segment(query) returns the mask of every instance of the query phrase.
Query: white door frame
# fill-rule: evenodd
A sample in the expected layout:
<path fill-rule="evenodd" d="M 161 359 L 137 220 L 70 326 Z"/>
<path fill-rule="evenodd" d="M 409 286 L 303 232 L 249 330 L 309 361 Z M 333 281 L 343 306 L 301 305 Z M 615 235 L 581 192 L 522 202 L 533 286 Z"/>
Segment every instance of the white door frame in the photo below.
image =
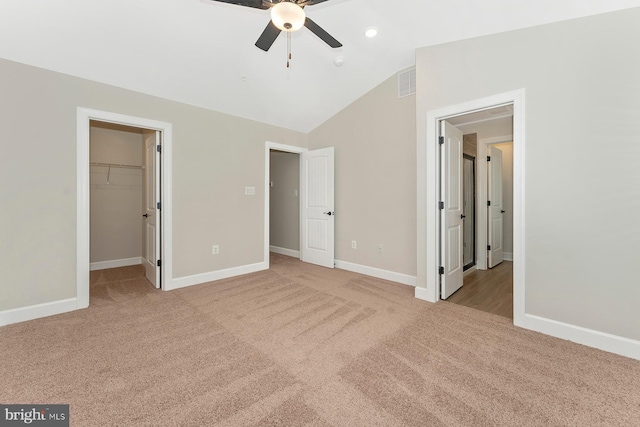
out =
<path fill-rule="evenodd" d="M 514 136 L 510 135 L 506 135 L 496 137 L 481 139 L 478 141 L 477 148 L 477 174 L 476 189 L 477 195 L 476 212 L 476 259 L 476 267 L 480 270 L 488 270 L 487 263 L 488 254 L 487 252 L 488 232 L 488 226 L 487 203 L 488 197 L 487 160 L 487 145 L 512 142 Z"/>
<path fill-rule="evenodd" d="M 525 311 L 525 201 L 525 130 L 525 89 L 512 91 L 427 112 L 427 128 L 426 139 L 418 141 L 418 153 L 424 153 L 425 158 L 418 158 L 418 189 L 425 189 L 424 193 L 417 195 L 426 203 L 418 203 L 417 229 L 426 231 L 417 236 L 418 240 L 417 249 L 418 265 L 424 265 L 425 271 L 418 271 L 418 277 L 424 277 L 424 283 L 419 283 L 415 290 L 416 298 L 436 303 L 439 299 L 439 246 L 438 231 L 439 227 L 438 190 L 440 182 L 440 168 L 438 162 L 438 122 L 444 119 L 507 104 L 513 104 L 514 109 L 513 128 L 514 172 L 514 245 L 513 253 L 514 267 L 513 287 L 514 301 L 514 325 L 524 327 Z"/>
<path fill-rule="evenodd" d="M 161 179 L 162 205 L 161 238 L 161 257 L 162 261 L 161 276 L 162 289 L 167 290 L 173 288 L 171 283 L 172 277 L 172 202 L 172 124 L 170 123 L 115 113 L 78 107 L 77 112 L 77 228 L 77 245 L 76 249 L 77 257 L 77 308 L 85 308 L 89 306 L 90 235 L 90 200 L 89 196 L 90 176 L 89 164 L 90 160 L 90 121 L 93 120 L 154 130 L 162 132 Z"/>
<path fill-rule="evenodd" d="M 270 189 L 269 185 L 270 179 L 270 150 L 276 150 L 300 155 L 299 154 L 309 151 L 305 148 L 266 141 L 265 144 L 265 169 L 264 192 L 264 201 L 265 205 L 264 210 L 264 261 L 268 270 L 269 266 L 270 236 Z M 300 224 L 300 233 L 302 233 L 302 224 Z M 298 206 L 301 206 L 300 201 Z"/>

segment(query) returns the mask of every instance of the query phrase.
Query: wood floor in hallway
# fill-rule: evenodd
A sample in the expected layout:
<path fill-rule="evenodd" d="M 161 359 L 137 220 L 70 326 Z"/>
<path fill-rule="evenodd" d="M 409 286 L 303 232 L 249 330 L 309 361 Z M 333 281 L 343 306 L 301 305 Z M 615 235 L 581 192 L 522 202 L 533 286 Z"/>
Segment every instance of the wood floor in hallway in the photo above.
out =
<path fill-rule="evenodd" d="M 469 273 L 464 276 L 464 286 L 447 299 L 446 301 L 513 319 L 513 263 L 508 261 L 504 261 L 492 269 L 486 270 L 475 270 Z"/>

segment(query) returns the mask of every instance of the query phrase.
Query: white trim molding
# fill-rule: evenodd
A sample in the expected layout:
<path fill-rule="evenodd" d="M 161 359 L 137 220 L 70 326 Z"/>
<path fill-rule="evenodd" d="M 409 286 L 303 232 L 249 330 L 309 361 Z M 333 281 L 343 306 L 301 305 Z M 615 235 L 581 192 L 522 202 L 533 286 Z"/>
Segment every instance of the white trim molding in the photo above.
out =
<path fill-rule="evenodd" d="M 556 337 L 627 357 L 640 360 L 640 341 L 622 337 L 586 328 L 549 319 L 529 314 L 525 314 L 525 321 L 523 327 L 527 329 Z"/>
<path fill-rule="evenodd" d="M 513 261 L 513 253 L 509 252 L 503 252 L 503 260 L 506 261 Z"/>
<path fill-rule="evenodd" d="M 105 269 L 122 267 L 142 264 L 142 257 L 135 257 L 131 258 L 94 262 L 90 263 L 90 271 L 102 270 Z"/>
<path fill-rule="evenodd" d="M 416 286 L 416 277 L 409 275 L 381 269 L 338 260 L 335 260 L 335 267 L 341 269 L 382 279 L 414 287 Z"/>
<path fill-rule="evenodd" d="M 172 123 L 79 107 L 77 107 L 77 160 L 76 164 L 77 176 L 77 259 L 76 263 L 77 269 L 76 278 L 77 282 L 77 309 L 89 307 L 89 280 L 90 262 L 89 258 L 90 238 L 89 179 L 90 120 L 131 126 L 158 131 L 162 132 L 161 179 L 160 185 L 162 194 L 161 249 L 161 255 L 162 263 L 161 276 L 162 289 L 171 289 L 172 275 Z"/>
<path fill-rule="evenodd" d="M 24 307 L 2 311 L 0 313 L 0 326 L 2 326 L 36 319 L 64 313 L 76 310 L 78 308 L 78 304 L 76 298 L 71 298 L 62 300 L 45 303 Z"/>
<path fill-rule="evenodd" d="M 298 250 L 294 250 L 270 245 L 269 248 L 270 252 L 292 257 L 299 259 L 300 257 L 300 251 Z"/>
<path fill-rule="evenodd" d="M 261 262 L 252 264 L 204 273 L 177 278 L 172 279 L 171 288 L 165 288 L 165 290 L 170 290 L 182 288 L 233 277 L 269 269 L 268 263 Z"/>

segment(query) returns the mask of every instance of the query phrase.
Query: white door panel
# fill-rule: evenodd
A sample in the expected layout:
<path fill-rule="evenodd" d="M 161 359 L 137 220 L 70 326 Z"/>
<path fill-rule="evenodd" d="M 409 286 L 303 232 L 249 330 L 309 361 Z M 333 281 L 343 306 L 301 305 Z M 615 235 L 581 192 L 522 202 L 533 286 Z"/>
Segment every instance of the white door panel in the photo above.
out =
<path fill-rule="evenodd" d="M 161 133 L 157 131 L 154 134 L 149 134 L 145 139 L 145 235 L 145 246 L 144 261 L 147 279 L 157 288 L 161 287 L 160 272 L 161 267 L 157 264 L 160 259 L 160 210 L 157 209 L 157 204 L 160 200 L 160 153 L 157 148 L 160 144 Z"/>
<path fill-rule="evenodd" d="M 441 276 L 441 299 L 446 299 L 463 285 L 463 192 L 462 183 L 463 135 L 461 131 L 446 121 L 441 121 L 441 134 L 444 139 L 441 148 L 441 199 L 443 203 L 443 209 L 441 209 L 441 243 L 441 265 L 443 269 Z"/>
<path fill-rule="evenodd" d="M 502 151 L 494 146 L 489 145 L 488 150 L 490 159 L 488 166 L 488 199 L 490 204 L 488 207 L 488 266 L 491 269 L 503 261 L 503 213 L 502 172 Z"/>
<path fill-rule="evenodd" d="M 334 149 L 332 147 L 301 153 L 301 221 L 303 229 L 301 235 L 301 260 L 307 262 L 331 268 L 334 268 L 334 220 L 335 216 L 334 207 Z"/>

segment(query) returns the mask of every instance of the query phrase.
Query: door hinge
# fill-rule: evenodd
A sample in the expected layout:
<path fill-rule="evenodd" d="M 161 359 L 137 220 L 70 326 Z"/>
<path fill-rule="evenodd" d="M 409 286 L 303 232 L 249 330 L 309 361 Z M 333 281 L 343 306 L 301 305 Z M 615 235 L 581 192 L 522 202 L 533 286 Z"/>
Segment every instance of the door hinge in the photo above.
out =
<path fill-rule="evenodd" d="M 487 161 L 490 161 L 491 159 L 491 157 L 489 156 L 487 156 Z"/>
<path fill-rule="evenodd" d="M 161 145 L 157 145 L 157 152 L 161 152 L 162 150 L 161 149 Z"/>
<path fill-rule="evenodd" d="M 161 260 L 159 260 L 161 259 L 157 260 L 157 266 L 160 267 L 161 267 Z"/>
<path fill-rule="evenodd" d="M 439 274 L 442 275 L 444 274 L 444 267 L 440 266 L 439 269 Z"/>
<path fill-rule="evenodd" d="M 443 201 L 439 201 L 439 209 L 442 210 L 444 209 L 444 203 Z"/>
<path fill-rule="evenodd" d="M 487 250 L 491 250 L 491 245 L 487 245 Z"/>
<path fill-rule="evenodd" d="M 439 136 L 439 144 L 442 145 L 444 144 L 444 136 Z"/>
<path fill-rule="evenodd" d="M 489 201 L 487 201 L 487 206 L 491 206 L 491 202 Z"/>
<path fill-rule="evenodd" d="M 157 209 L 160 210 L 161 208 L 161 202 L 157 202 Z"/>

